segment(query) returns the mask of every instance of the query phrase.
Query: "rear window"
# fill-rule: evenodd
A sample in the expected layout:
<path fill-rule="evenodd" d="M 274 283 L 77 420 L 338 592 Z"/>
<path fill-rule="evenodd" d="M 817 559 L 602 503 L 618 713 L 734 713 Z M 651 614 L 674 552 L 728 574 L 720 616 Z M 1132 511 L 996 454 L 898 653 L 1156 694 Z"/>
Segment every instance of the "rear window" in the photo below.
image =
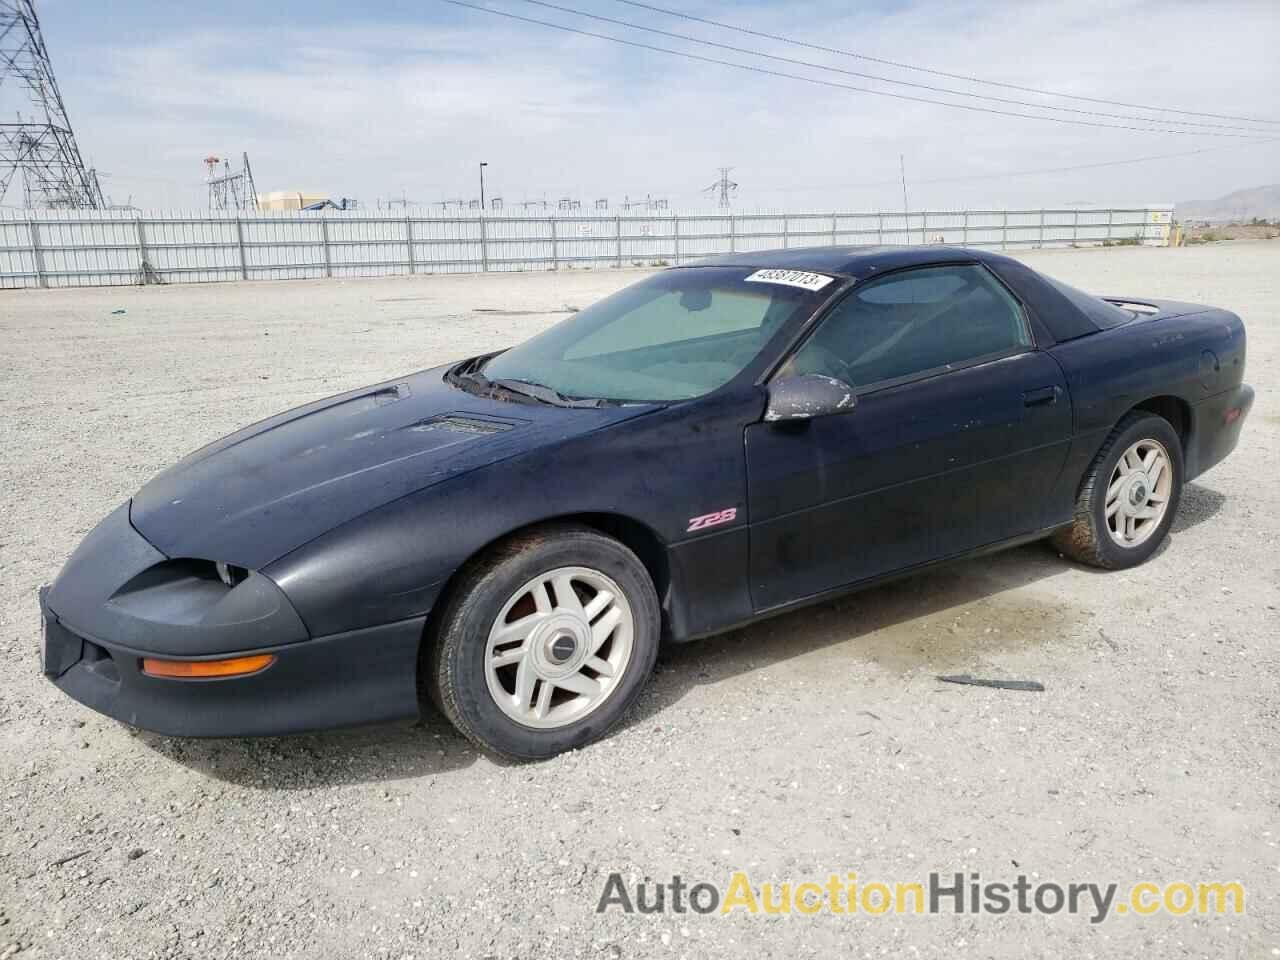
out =
<path fill-rule="evenodd" d="M 1086 293 L 1041 273 L 1044 280 L 1050 284 L 1101 329 L 1108 329 L 1125 324 L 1133 320 L 1136 314 L 1113 305 L 1099 298 Z"/>

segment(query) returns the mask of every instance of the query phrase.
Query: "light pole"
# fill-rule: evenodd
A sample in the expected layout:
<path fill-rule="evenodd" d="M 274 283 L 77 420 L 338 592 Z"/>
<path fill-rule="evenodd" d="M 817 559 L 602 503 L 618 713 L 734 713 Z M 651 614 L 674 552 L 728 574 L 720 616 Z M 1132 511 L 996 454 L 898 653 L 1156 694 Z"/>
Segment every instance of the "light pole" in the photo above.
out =
<path fill-rule="evenodd" d="M 484 169 L 488 165 L 487 162 L 479 162 L 480 196 L 481 211 L 483 214 L 485 207 Z"/>

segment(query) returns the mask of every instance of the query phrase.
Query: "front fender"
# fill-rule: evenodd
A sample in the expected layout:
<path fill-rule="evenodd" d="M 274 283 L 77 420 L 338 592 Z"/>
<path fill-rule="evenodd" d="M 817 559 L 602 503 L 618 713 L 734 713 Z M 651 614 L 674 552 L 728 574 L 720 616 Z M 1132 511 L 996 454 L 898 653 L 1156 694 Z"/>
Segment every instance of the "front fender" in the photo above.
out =
<path fill-rule="evenodd" d="M 266 567 L 261 571 L 278 584 L 314 635 L 321 636 L 422 615 L 429 612 L 455 570 L 486 547 L 518 529 L 548 520 L 593 512 L 624 517 L 651 530 L 669 554 L 688 542 L 704 539 L 722 544 L 709 559 L 706 546 L 697 551 L 700 566 L 713 565 L 720 594 L 700 598 L 700 602 L 748 615 L 746 551 L 746 488 L 742 427 L 762 414 L 763 395 L 753 388 L 655 411 L 590 434 L 574 436 L 437 484 L 352 520 Z M 719 529 L 714 537 L 688 531 L 691 519 L 733 507 L 738 520 Z M 707 618 L 694 614 L 691 621 L 702 624 Z"/>

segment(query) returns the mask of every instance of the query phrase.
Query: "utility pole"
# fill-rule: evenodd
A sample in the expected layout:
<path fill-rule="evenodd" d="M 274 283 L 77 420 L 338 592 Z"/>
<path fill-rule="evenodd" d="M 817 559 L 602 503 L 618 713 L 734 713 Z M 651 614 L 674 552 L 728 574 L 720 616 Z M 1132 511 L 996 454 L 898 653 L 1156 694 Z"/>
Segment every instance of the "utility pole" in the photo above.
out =
<path fill-rule="evenodd" d="M 736 191 L 739 185 L 728 178 L 733 167 L 720 167 L 718 180 L 704 189 L 702 193 L 713 194 L 718 197 L 718 204 L 721 209 L 727 209 L 731 206 L 730 199 L 731 195 Z"/>
<path fill-rule="evenodd" d="M 907 189 L 905 175 L 905 166 L 904 155 L 900 154 L 900 170 L 903 193 L 904 217 L 908 214 L 909 209 L 907 193 Z"/>
<path fill-rule="evenodd" d="M 244 208 L 258 211 L 258 198 L 256 188 L 247 153 L 242 153 L 243 186 L 245 190 Z"/>
<path fill-rule="evenodd" d="M 16 122 L 0 122 L 0 202 L 16 174 L 21 171 L 26 208 L 100 209 L 106 206 L 95 169 L 85 167 L 59 90 L 32 0 L 0 0 L 0 92 L 12 95 L 0 100 L 0 109 L 6 119 L 16 113 Z M 21 108 L 35 111 L 24 119 Z"/>
<path fill-rule="evenodd" d="M 214 210 L 258 210 L 258 202 L 256 188 L 246 152 L 242 154 L 242 169 L 233 173 L 227 160 L 213 155 L 208 156 L 204 160 L 208 172 L 207 181 L 209 200 L 209 209 Z M 221 164 L 221 173 L 217 167 Z"/>

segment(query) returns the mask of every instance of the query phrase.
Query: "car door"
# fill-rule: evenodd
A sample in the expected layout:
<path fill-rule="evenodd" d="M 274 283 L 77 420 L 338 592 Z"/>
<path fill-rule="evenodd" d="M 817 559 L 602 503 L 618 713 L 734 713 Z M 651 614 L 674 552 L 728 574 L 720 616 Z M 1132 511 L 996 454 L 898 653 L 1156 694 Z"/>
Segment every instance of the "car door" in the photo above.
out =
<path fill-rule="evenodd" d="M 752 601 L 761 610 L 1035 531 L 1044 521 L 1043 499 L 1062 469 L 1071 438 L 1071 406 L 1063 373 L 1052 358 L 1035 348 L 1026 312 L 1010 292 L 981 264 L 954 264 L 911 269 L 859 284 L 828 313 L 773 378 L 819 372 L 853 384 L 858 401 L 850 412 L 798 422 L 750 424 L 746 430 Z"/>

